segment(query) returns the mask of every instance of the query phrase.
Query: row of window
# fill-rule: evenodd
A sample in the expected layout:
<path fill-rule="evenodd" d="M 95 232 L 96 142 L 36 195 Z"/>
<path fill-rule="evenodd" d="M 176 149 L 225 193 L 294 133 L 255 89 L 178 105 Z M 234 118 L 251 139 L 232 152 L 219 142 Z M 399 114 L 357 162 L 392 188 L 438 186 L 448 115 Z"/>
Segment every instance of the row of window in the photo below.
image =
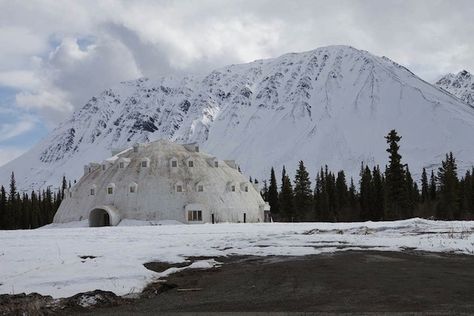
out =
<path fill-rule="evenodd" d="M 107 194 L 110 195 L 114 194 L 114 191 L 115 185 L 109 185 L 107 188 Z M 129 187 L 129 193 L 135 193 L 137 189 L 137 185 L 132 183 Z M 175 191 L 180 193 L 185 191 L 184 190 L 183 185 L 179 184 L 175 186 Z M 196 186 L 196 191 L 199 192 L 204 192 L 204 185 L 200 184 Z M 96 191 L 96 187 L 94 187 L 90 189 L 90 195 L 95 195 Z M 232 185 L 230 189 L 233 192 L 237 191 L 236 190 L 236 186 Z M 245 192 L 248 192 L 248 186 L 245 186 L 244 189 Z"/>

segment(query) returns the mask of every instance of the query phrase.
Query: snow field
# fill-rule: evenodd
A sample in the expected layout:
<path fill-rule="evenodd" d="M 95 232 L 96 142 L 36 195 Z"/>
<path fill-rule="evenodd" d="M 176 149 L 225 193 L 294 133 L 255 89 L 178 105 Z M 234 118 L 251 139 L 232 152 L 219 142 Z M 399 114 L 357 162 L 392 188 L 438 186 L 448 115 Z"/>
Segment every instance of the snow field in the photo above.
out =
<path fill-rule="evenodd" d="M 71 296 L 77 293 L 98 289 L 112 291 L 118 295 L 140 292 L 148 283 L 186 268 L 202 269 L 219 265 L 219 257 L 237 255 L 276 256 L 299 256 L 361 249 L 387 251 L 413 250 L 474 255 L 474 221 L 455 221 L 449 222 L 412 219 L 403 221 L 352 223 L 272 223 L 250 224 L 160 225 L 143 221 L 141 227 L 135 220 L 130 226 L 91 228 L 86 227 L 62 228 L 57 225 L 50 229 L 0 231 L 0 293 L 36 292 L 57 298 Z M 175 263 L 185 262 L 191 256 L 210 256 L 216 259 L 195 261 L 192 265 L 184 268 L 171 268 L 161 273 L 155 273 L 145 268 L 142 264 L 152 261 Z M 86 222 L 76 222 L 68 226 L 81 226 Z"/>

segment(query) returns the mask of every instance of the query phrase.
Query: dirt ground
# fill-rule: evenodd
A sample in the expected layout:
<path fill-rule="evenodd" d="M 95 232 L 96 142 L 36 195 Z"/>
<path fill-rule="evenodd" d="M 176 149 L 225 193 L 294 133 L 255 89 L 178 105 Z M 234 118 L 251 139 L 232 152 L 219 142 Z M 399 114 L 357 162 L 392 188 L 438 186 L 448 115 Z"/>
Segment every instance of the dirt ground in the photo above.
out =
<path fill-rule="evenodd" d="M 461 314 L 474 314 L 474 256 L 425 253 L 360 251 L 349 251 L 332 254 L 298 257 L 242 257 L 226 259 L 226 263 L 219 268 L 208 270 L 187 270 L 170 276 L 167 280 L 167 290 L 151 297 L 138 299 L 131 304 L 106 308 L 98 308 L 88 312 L 97 315 L 119 315 L 194 312 L 216 313 L 229 312 L 317 312 L 358 314 L 363 313 L 376 314 L 398 312 L 423 312 L 430 315 Z"/>

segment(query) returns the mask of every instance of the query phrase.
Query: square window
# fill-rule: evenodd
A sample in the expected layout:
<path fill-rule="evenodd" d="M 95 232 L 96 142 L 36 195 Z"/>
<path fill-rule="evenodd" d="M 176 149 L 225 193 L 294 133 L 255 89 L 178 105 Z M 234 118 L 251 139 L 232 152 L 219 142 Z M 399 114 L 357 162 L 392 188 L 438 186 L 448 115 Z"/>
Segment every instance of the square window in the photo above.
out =
<path fill-rule="evenodd" d="M 178 161 L 174 160 L 171 162 L 171 166 L 173 167 L 177 167 L 177 162 Z"/>
<path fill-rule="evenodd" d="M 141 167 L 146 168 L 147 166 L 147 161 L 142 161 L 141 163 Z"/>
<path fill-rule="evenodd" d="M 193 167 L 194 166 L 194 162 L 191 160 L 192 161 L 188 161 L 188 167 Z"/>
<path fill-rule="evenodd" d="M 202 211 L 194 210 L 192 211 L 188 211 L 188 221 L 202 221 Z"/>
<path fill-rule="evenodd" d="M 203 192 L 203 185 L 198 185 L 198 190 L 196 191 L 200 192 Z"/>
<path fill-rule="evenodd" d="M 178 192 L 182 192 L 183 190 L 182 185 L 177 185 L 176 188 L 177 193 Z"/>

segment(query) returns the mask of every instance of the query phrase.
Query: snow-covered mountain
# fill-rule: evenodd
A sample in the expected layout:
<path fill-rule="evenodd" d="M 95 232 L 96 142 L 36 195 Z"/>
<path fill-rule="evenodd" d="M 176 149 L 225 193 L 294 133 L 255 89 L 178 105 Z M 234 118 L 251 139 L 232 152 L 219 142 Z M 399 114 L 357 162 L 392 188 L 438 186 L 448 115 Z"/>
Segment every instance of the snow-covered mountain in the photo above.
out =
<path fill-rule="evenodd" d="M 297 160 L 304 160 L 313 175 L 322 164 L 328 164 L 331 169 L 344 169 L 354 176 L 358 174 L 361 162 L 384 165 L 387 161 L 385 135 L 394 127 L 402 136 L 401 153 L 415 174 L 423 167 L 433 168 L 443 159 L 446 152 L 453 151 L 461 169 L 474 164 L 474 109 L 446 92 L 422 80 L 405 68 L 385 57 L 379 57 L 348 46 L 330 46 L 302 53 L 291 53 L 273 59 L 259 60 L 245 64 L 231 65 L 202 76 L 168 77 L 155 80 L 143 79 L 121 83 L 92 98 L 68 120 L 61 124 L 31 150 L 0 169 L 0 183 L 7 183 L 10 172 L 14 169 L 19 187 L 38 186 L 58 183 L 64 173 L 71 179 L 79 179 L 84 165 L 90 161 L 100 161 L 109 156 L 111 149 L 129 146 L 136 142 L 144 142 L 164 138 L 180 142 L 198 142 L 203 150 L 224 159 L 236 159 L 245 173 L 261 179 L 268 177 L 272 165 L 278 170 L 285 164 L 290 171 L 296 168 Z"/>
<path fill-rule="evenodd" d="M 444 76 L 439 80 L 436 83 L 437 86 L 452 94 L 471 106 L 474 106 L 474 76 L 466 70 L 464 70 L 455 75 L 451 73 Z"/>

